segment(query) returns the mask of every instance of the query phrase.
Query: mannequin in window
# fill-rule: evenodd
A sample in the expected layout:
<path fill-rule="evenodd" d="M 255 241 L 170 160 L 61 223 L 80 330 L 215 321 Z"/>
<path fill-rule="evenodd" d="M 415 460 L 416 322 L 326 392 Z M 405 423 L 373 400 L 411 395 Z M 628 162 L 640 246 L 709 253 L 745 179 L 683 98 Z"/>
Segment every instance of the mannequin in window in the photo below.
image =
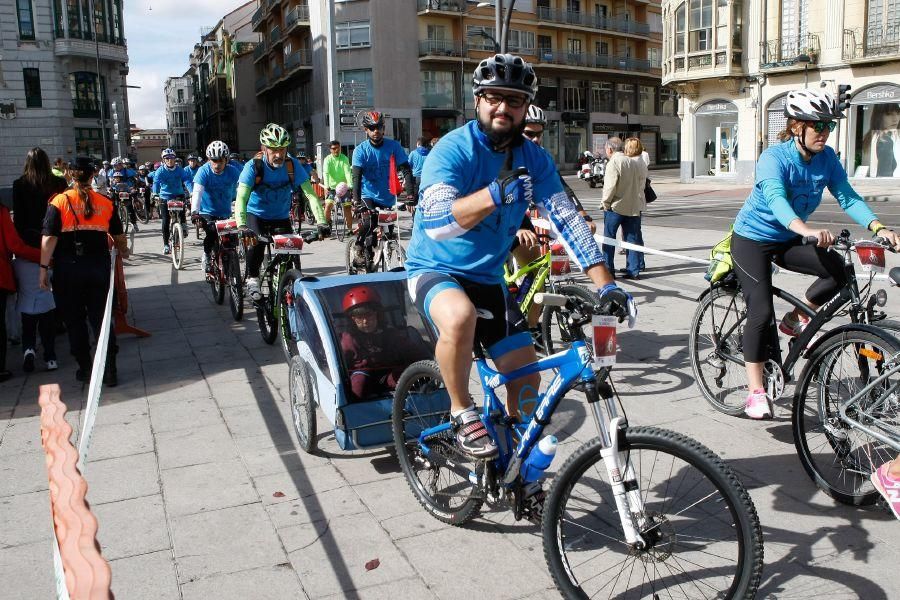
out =
<path fill-rule="evenodd" d="M 868 177 L 900 177 L 900 103 L 887 103 L 873 106 L 869 131 L 863 139 L 862 146 L 862 166 L 869 166 Z"/>

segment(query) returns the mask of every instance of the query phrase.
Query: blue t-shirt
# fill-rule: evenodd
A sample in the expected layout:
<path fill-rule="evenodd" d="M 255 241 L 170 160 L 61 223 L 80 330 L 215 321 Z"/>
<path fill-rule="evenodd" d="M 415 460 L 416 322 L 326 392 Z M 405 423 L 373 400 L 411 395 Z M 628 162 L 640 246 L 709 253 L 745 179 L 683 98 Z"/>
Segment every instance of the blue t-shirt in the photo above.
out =
<path fill-rule="evenodd" d="M 161 165 L 153 175 L 153 194 L 158 194 L 162 199 L 167 200 L 176 197 L 185 195 L 185 187 L 190 181 L 184 169 L 177 166 L 169 170 L 165 165 Z"/>
<path fill-rule="evenodd" d="M 184 167 L 184 171 L 187 173 L 189 180 L 188 187 L 188 191 L 192 191 L 192 185 L 196 175 L 199 171 L 202 165 L 193 170 L 190 166 Z"/>
<path fill-rule="evenodd" d="M 824 190 L 828 188 L 848 215 L 863 226 L 867 226 L 875 217 L 864 201 L 849 185 L 846 174 L 833 149 L 827 145 L 821 152 L 814 154 L 809 162 L 803 160 L 793 139 L 765 149 L 757 164 L 755 185 L 736 218 L 734 232 L 747 239 L 765 242 L 781 242 L 793 239 L 798 235 L 787 228 L 789 223 L 798 218 L 805 222 L 820 204 Z"/>
<path fill-rule="evenodd" d="M 448 217 L 432 213 L 440 203 L 430 200 L 429 187 L 439 185 L 440 195 L 450 194 L 453 199 L 469 195 L 489 185 L 504 168 L 507 158 L 506 152 L 495 152 L 474 120 L 442 137 L 441 143 L 432 150 L 422 172 L 421 190 L 424 199 L 415 214 L 412 237 L 409 245 L 406 269 L 410 277 L 429 271 L 444 273 L 483 283 L 497 283 L 502 281 L 503 266 L 528 207 L 525 203 L 503 204 L 473 228 L 453 237 L 435 239 L 427 233 L 437 227 L 451 228 L 455 226 Z M 533 181 L 533 200 L 542 212 L 546 209 L 549 218 L 560 232 L 562 240 L 584 268 L 603 262 L 601 252 L 588 227 L 578 215 L 574 205 L 565 195 L 553 160 L 544 149 L 523 139 L 523 143 L 513 149 L 512 169 L 525 166 Z M 450 198 L 444 198 L 442 212 L 445 216 Z"/>
<path fill-rule="evenodd" d="M 401 145 L 393 139 L 384 138 L 381 146 L 375 147 L 367 140 L 355 148 L 352 160 L 352 167 L 358 167 L 362 169 L 360 197 L 372 199 L 376 205 L 386 208 L 391 207 L 395 204 L 395 196 L 390 193 L 389 186 L 390 159 L 393 154 L 397 168 L 409 161 Z"/>
<path fill-rule="evenodd" d="M 293 191 L 299 190 L 304 182 L 309 181 L 306 171 L 295 157 L 288 156 L 287 159 L 293 161 L 293 190 L 287 167 L 287 160 L 279 169 L 273 169 L 263 156 L 263 176 L 260 185 L 254 187 L 256 174 L 254 167 L 255 160 L 248 161 L 244 166 L 239 179 L 239 184 L 244 184 L 252 189 L 247 205 L 247 212 L 263 219 L 276 220 L 289 218 Z"/>
<path fill-rule="evenodd" d="M 429 149 L 422 147 L 418 147 L 411 152 L 408 159 L 411 166 L 413 177 L 421 177 L 421 175 L 425 160 L 429 153 Z"/>
<path fill-rule="evenodd" d="M 228 163 L 221 174 L 215 174 L 212 169 L 211 163 L 207 163 L 198 168 L 198 172 L 194 177 L 194 183 L 203 187 L 203 192 L 197 212 L 211 215 L 217 218 L 226 218 L 232 214 L 232 203 L 235 197 L 239 179 L 242 171 Z"/>

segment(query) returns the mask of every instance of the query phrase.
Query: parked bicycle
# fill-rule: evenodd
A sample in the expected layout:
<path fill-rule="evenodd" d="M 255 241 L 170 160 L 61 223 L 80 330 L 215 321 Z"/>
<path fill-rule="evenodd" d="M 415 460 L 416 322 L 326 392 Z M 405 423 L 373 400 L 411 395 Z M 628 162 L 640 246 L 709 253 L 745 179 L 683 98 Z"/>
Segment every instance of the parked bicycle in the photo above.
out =
<path fill-rule="evenodd" d="M 392 421 L 395 445 L 403 472 L 415 497 L 427 512 L 442 522 L 460 526 L 476 516 L 483 504 L 511 509 L 515 518 L 542 522 L 544 554 L 555 582 L 566 597 L 683 597 L 686 589 L 716 598 L 752 598 L 759 586 L 763 562 L 763 536 L 752 500 L 730 468 L 707 448 L 684 435 L 651 427 L 629 427 L 612 383 L 610 362 L 596 370 L 581 329 L 596 315 L 624 316 L 624 307 L 587 303 L 580 299 L 543 293 L 538 300 L 558 308 L 573 342 L 565 350 L 504 375 L 488 367 L 482 349 L 474 348 L 475 362 L 484 397 L 481 419 L 500 450 L 496 459 L 474 461 L 457 451 L 449 413 L 449 397 L 435 361 L 415 362 L 403 372 L 394 395 Z M 534 488 L 547 464 L 544 440 L 538 441 L 563 397 L 576 386 L 583 391 L 600 435 L 576 450 L 561 467 L 545 500 Z M 530 418 L 520 424 L 507 417 L 496 390 L 514 378 L 551 369 L 558 369 Z"/>
<path fill-rule="evenodd" d="M 351 275 L 381 271 L 386 272 L 404 266 L 406 259 L 406 252 L 400 242 L 397 228 L 399 216 L 399 209 L 396 204 L 391 210 L 371 210 L 371 218 L 377 220 L 376 240 L 367 259 L 367 263 L 364 269 L 355 265 L 353 260 L 356 237 L 352 235 L 345 245 L 345 265 L 347 273 Z M 363 208 L 354 212 L 356 222 L 359 223 L 362 212 L 371 209 Z"/>
<path fill-rule="evenodd" d="M 812 354 L 799 379 L 793 401 L 792 420 L 795 447 L 804 469 L 817 486 L 834 499 L 849 505 L 872 505 L 881 497 L 870 480 L 873 471 L 900 453 L 900 364 L 900 341 L 861 331 L 848 331 L 821 344 Z"/>
<path fill-rule="evenodd" d="M 775 286 L 772 294 L 802 311 L 810 320 L 798 337 L 789 339 L 788 354 L 783 359 L 776 322 L 772 321 L 768 338 L 770 360 L 763 366 L 767 395 L 772 400 L 782 397 L 787 382 L 793 381 L 793 370 L 799 359 L 804 358 L 832 337 L 854 332 L 867 332 L 884 339 L 886 331 L 900 331 L 900 322 L 890 320 L 877 308 L 886 305 L 887 295 L 883 290 L 874 291 L 872 278 L 860 288 L 851 256 L 860 247 L 872 244 L 883 249 L 889 248 L 889 244 L 879 237 L 874 241 L 851 241 L 848 230 L 843 230 L 836 240 L 832 250 L 844 253 L 847 283 L 816 312 L 798 298 Z M 743 356 L 743 330 L 748 313 L 736 276 L 731 273 L 700 296 L 689 334 L 689 352 L 693 373 L 706 400 L 719 411 L 734 416 L 743 414 L 747 390 Z M 822 328 L 835 317 L 849 315 L 851 322 L 824 333 Z M 900 270 L 891 270 L 891 280 L 900 283 Z M 816 238 L 808 238 L 806 243 L 815 243 Z"/>

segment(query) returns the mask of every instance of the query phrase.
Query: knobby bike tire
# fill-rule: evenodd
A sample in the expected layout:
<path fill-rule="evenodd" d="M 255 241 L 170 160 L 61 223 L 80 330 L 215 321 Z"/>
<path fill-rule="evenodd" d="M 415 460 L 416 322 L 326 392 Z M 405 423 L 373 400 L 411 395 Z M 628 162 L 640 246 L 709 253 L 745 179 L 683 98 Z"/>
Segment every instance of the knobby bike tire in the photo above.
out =
<path fill-rule="evenodd" d="M 558 307 L 543 307 L 541 315 L 541 332 L 545 353 L 549 355 L 569 347 L 574 338 Z M 556 293 L 571 297 L 577 298 L 591 305 L 597 304 L 598 296 L 585 287 L 577 284 L 566 284 L 557 287 Z M 586 335 L 585 340 L 589 348 L 593 349 L 592 342 L 592 336 Z M 586 323 L 581 329 L 590 329 L 591 325 Z M 558 325 L 555 333 L 553 325 Z"/>
<path fill-rule="evenodd" d="M 266 269 L 263 276 L 260 281 L 260 291 L 265 293 L 259 301 L 255 302 L 259 328 L 262 339 L 268 344 L 274 344 L 278 331 L 278 324 L 275 313 L 275 304 L 277 300 L 277 292 L 275 284 L 276 273 L 276 269 Z"/>
<path fill-rule="evenodd" d="M 226 285 L 224 267 L 224 258 L 217 243 L 212 250 L 210 254 L 211 268 L 212 273 L 204 273 L 211 290 L 215 303 L 221 305 L 224 301 Z"/>
<path fill-rule="evenodd" d="M 127 234 L 131 226 L 128 212 L 123 200 L 119 199 L 117 206 L 117 211 L 120 219 L 122 223 L 123 234 Z"/>
<path fill-rule="evenodd" d="M 759 586 L 763 567 L 763 536 L 753 501 L 733 472 L 718 456 L 698 442 L 677 433 L 651 427 L 626 428 L 619 443 L 620 454 L 632 464 L 645 512 L 636 519 L 648 519 L 638 529 L 651 546 L 641 551 L 626 543 L 601 454 L 601 442 L 598 438 L 577 449 L 562 466 L 551 487 L 545 505 L 542 524 L 544 554 L 552 576 L 563 595 L 568 598 L 611 597 L 619 598 L 684 597 L 686 588 L 700 597 L 753 599 Z M 680 500 L 667 498 L 678 492 L 689 497 Z M 597 557 L 586 556 L 593 545 L 597 548 Z"/>
<path fill-rule="evenodd" d="M 172 217 L 174 224 L 172 231 L 171 239 L 172 243 L 171 252 L 173 263 L 176 270 L 180 270 L 183 266 L 184 254 L 184 230 L 175 214 Z"/>
<path fill-rule="evenodd" d="M 417 438 L 422 429 L 447 422 L 450 418 L 450 405 L 437 362 L 427 360 L 413 363 L 403 371 L 395 390 L 392 409 L 392 428 L 395 447 L 403 473 L 414 496 L 422 507 L 432 516 L 442 522 L 457 526 L 466 523 L 477 515 L 483 502 L 476 488 L 466 479 L 446 468 L 439 466 L 436 461 L 424 460 Z M 449 430 L 439 439 L 430 440 L 431 452 L 446 456 L 464 464 L 466 460 L 455 450 L 456 444 L 453 433 Z M 437 490 L 442 475 L 457 481 Z M 450 505 L 454 498 L 458 500 L 456 505 Z M 426 480 L 419 479 L 422 474 Z"/>
<path fill-rule="evenodd" d="M 343 210 L 343 208 L 338 202 L 332 205 L 332 234 L 339 242 L 343 242 L 345 238 L 347 228 Z"/>
<path fill-rule="evenodd" d="M 297 268 L 292 268 L 287 270 L 281 278 L 278 287 L 278 320 L 280 327 L 280 333 L 279 337 L 286 361 L 290 363 L 292 358 L 297 354 L 296 340 L 294 340 L 290 323 L 290 310 L 294 310 L 294 283 L 302 277 L 301 271 Z"/>
<path fill-rule="evenodd" d="M 225 272 L 228 284 L 229 292 L 229 306 L 232 316 L 235 321 L 241 321 L 243 316 L 244 304 L 243 278 L 242 278 L 239 258 L 236 252 L 230 251 L 223 256 L 223 268 Z"/>
<path fill-rule="evenodd" d="M 142 197 L 135 197 L 132 201 L 134 210 L 137 217 L 141 222 L 143 224 L 147 224 L 150 219 L 149 210 Z"/>
<path fill-rule="evenodd" d="M 725 414 L 736 416 L 743 414 L 748 389 L 744 365 L 724 357 L 723 352 L 743 359 L 743 342 L 742 338 L 743 324 L 734 327 L 736 320 L 745 320 L 746 310 L 742 292 L 737 288 L 714 287 L 711 292 L 703 297 L 699 303 L 692 320 L 689 336 L 689 355 L 694 376 L 707 402 L 717 410 Z M 727 331 L 731 331 L 727 340 L 721 339 Z"/>
<path fill-rule="evenodd" d="M 347 240 L 345 244 L 345 268 L 348 275 L 366 274 L 367 270 L 358 268 L 353 264 L 353 251 L 357 237 L 351 235 Z"/>
<path fill-rule="evenodd" d="M 900 351 L 900 344 L 894 339 L 863 330 L 843 329 L 819 341 L 804 369 L 796 387 L 792 409 L 792 428 L 795 447 L 803 468 L 816 485 L 835 500 L 848 505 L 869 505 L 875 503 L 880 496 L 868 478 L 876 468 L 895 457 L 897 453 L 881 442 L 840 419 L 839 406 L 885 370 L 887 361 Z M 900 424 L 900 404 L 895 396 L 880 395 L 889 383 L 874 389 L 859 402 L 896 425 Z M 859 416 L 858 409 L 851 405 L 847 416 Z M 865 423 L 867 418 L 856 418 Z"/>
<path fill-rule="evenodd" d="M 289 395 L 291 406 L 292 420 L 299 445 L 306 452 L 312 454 L 316 451 L 317 441 L 316 403 L 312 377 L 309 368 L 300 356 L 291 356 L 289 364 Z"/>

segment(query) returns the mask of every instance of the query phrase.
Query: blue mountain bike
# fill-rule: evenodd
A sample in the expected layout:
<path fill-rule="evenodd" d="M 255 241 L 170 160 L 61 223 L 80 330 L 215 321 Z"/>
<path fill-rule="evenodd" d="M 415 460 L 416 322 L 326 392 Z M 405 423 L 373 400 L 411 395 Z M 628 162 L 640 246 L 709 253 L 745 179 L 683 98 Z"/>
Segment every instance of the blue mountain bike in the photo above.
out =
<path fill-rule="evenodd" d="M 475 362 L 484 396 L 482 420 L 500 449 L 497 458 L 476 461 L 457 450 L 449 413 L 450 401 L 436 362 L 424 360 L 410 365 L 400 378 L 395 392 L 392 414 L 393 435 L 402 470 L 418 502 L 436 519 L 459 526 L 476 516 L 483 505 L 511 509 L 517 520 L 525 518 L 542 525 L 544 555 L 558 588 L 568 598 L 610 597 L 621 598 L 753 598 L 759 585 L 763 566 L 763 537 L 753 502 L 736 476 L 722 460 L 700 443 L 677 433 L 651 427 L 630 428 L 610 378 L 611 367 L 595 368 L 582 329 L 596 313 L 624 317 L 624 307 L 609 304 L 596 306 L 576 297 L 542 294 L 541 303 L 558 308 L 573 343 L 567 349 L 505 375 L 488 367 L 482 349 L 475 348 Z M 547 496 L 523 480 L 523 467 L 567 391 L 582 390 L 600 435 L 576 450 L 562 465 Z M 496 391 L 512 379 L 544 370 L 555 370 L 555 375 L 529 418 L 522 424 L 509 418 Z"/>

